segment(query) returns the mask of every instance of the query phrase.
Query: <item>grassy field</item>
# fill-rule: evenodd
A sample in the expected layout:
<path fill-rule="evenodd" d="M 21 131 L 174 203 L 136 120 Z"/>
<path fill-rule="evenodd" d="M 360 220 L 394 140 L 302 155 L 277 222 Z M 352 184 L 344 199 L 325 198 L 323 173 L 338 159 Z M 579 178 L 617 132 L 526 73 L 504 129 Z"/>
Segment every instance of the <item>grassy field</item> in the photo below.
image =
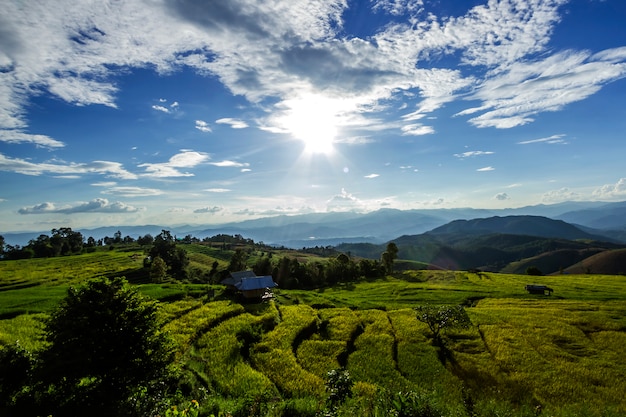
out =
<path fill-rule="evenodd" d="M 599 275 L 564 275 L 547 277 L 442 271 L 408 271 L 393 278 L 310 291 L 278 290 L 275 303 L 245 304 L 226 298 L 219 286 L 170 284 L 140 284 L 141 291 L 161 301 L 165 327 L 178 346 L 177 356 L 190 395 L 200 400 L 205 410 L 244 414 L 253 404 L 268 403 L 259 415 L 312 415 L 323 407 L 325 374 L 330 370 L 345 366 L 356 383 L 352 395 L 340 411 L 345 415 L 378 415 L 395 392 L 416 392 L 443 415 L 520 416 L 617 416 L 626 415 L 626 307 L 626 277 Z M 0 346 L 17 342 L 33 352 L 42 347 L 39 339 L 45 318 L 70 287 L 92 277 L 131 274 L 142 267 L 141 253 L 109 251 L 64 258 L 0 262 Z M 426 325 L 416 320 L 413 307 L 423 304 L 464 305 L 473 325 L 468 329 L 447 332 L 443 350 L 433 345 Z M 523 286 L 531 283 L 546 284 L 555 290 L 552 296 L 528 295 Z M 210 258 L 211 253 L 196 253 Z"/>

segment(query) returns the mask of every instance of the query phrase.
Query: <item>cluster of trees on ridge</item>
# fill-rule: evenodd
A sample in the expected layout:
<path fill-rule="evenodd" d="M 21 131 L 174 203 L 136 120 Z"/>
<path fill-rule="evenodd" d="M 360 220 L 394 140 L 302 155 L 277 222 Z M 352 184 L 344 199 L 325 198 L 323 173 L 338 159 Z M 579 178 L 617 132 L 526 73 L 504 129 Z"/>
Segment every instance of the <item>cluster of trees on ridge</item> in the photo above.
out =
<path fill-rule="evenodd" d="M 302 288 L 317 288 L 344 282 L 352 282 L 362 278 L 369 279 L 381 277 L 393 271 L 394 260 L 398 258 L 398 249 L 395 243 L 389 243 L 379 259 L 360 258 L 356 260 L 348 254 L 339 252 L 330 247 L 303 248 L 301 252 L 326 257 L 324 261 L 300 262 L 296 256 L 274 256 L 273 252 L 276 248 L 255 242 L 240 235 L 231 236 L 222 234 L 201 240 L 189 235 L 179 240 L 165 229 L 154 238 L 150 234 L 134 239 L 129 236 L 123 237 L 121 232 L 116 232 L 112 238 L 108 237 L 96 240 L 92 237 L 85 239 L 81 233 L 66 227 L 52 230 L 51 236 L 43 234 L 32 240 L 24 247 L 5 245 L 4 238 L 0 235 L 0 257 L 9 260 L 65 256 L 94 251 L 99 247 L 107 247 L 111 249 L 121 245 L 138 245 L 144 248 L 146 255 L 144 266 L 151 281 L 159 283 L 169 279 L 182 280 L 194 283 L 218 283 L 232 272 L 251 269 L 258 275 L 271 275 L 280 287 L 289 289 Z M 183 245 L 194 243 L 206 244 L 232 253 L 227 268 L 219 271 L 219 263 L 214 261 L 209 271 L 191 268 L 188 254 Z M 254 249 L 261 250 L 261 256 L 254 261 L 248 262 Z"/>

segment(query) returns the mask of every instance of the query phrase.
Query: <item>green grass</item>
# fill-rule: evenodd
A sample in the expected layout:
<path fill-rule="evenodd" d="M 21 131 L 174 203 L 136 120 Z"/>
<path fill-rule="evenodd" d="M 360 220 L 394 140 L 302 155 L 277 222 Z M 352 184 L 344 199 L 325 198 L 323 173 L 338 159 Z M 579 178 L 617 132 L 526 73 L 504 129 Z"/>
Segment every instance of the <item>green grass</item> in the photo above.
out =
<path fill-rule="evenodd" d="M 411 390 L 427 396 L 450 415 L 463 415 L 463 398 L 471 398 L 478 416 L 532 416 L 537 405 L 543 407 L 543 415 L 559 417 L 588 416 L 614 416 L 626 414 L 626 306 L 626 277 L 599 275 L 563 275 L 537 278 L 521 275 L 422 270 L 398 273 L 396 278 L 345 285 L 315 291 L 277 290 L 277 303 L 243 304 L 222 297 L 221 286 L 165 283 L 139 285 L 141 293 L 162 301 L 161 315 L 178 347 L 177 359 L 191 385 L 204 387 L 222 407 L 241 406 L 245 398 L 272 398 L 282 402 L 274 408 L 303 406 L 311 416 L 323 401 L 325 372 L 346 365 L 356 383 L 345 412 L 374 416 L 377 394 Z M 43 321 L 70 287 L 87 279 L 142 270 L 142 255 L 133 256 L 133 252 L 104 251 L 72 257 L 0 262 L 0 347 L 18 342 L 32 352 L 42 348 Z M 469 329 L 446 333 L 444 350 L 433 345 L 426 325 L 416 320 L 413 308 L 422 304 L 464 304 L 474 326 Z M 546 284 L 555 290 L 552 296 L 528 295 L 523 286 L 531 283 Z M 208 248 L 194 251 L 195 263 L 215 258 L 216 249 Z"/>

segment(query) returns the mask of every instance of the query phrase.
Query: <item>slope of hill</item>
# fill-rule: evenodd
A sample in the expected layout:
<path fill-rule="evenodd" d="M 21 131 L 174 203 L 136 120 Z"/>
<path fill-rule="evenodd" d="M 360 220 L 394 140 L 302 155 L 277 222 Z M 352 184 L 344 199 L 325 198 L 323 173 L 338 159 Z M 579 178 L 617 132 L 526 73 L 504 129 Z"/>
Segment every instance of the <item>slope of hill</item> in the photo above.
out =
<path fill-rule="evenodd" d="M 612 250 L 603 251 L 587 258 L 565 269 L 564 273 L 580 274 L 581 273 L 606 274 L 617 275 L 626 275 L 626 249 L 618 249 Z"/>
<path fill-rule="evenodd" d="M 493 217 L 468 220 L 457 220 L 432 230 L 429 234 L 440 235 L 449 234 L 482 235 L 490 233 L 495 233 L 523 235 L 574 240 L 578 239 L 601 240 L 607 240 L 606 237 L 588 233 L 573 225 L 560 220 L 555 220 L 540 216 L 508 216 L 502 217 L 497 216 Z"/>
<path fill-rule="evenodd" d="M 436 267 L 455 270 L 476 268 L 491 271 L 514 270 L 524 272 L 526 263 L 508 265 L 512 263 L 543 256 L 541 260 L 545 272 L 554 272 L 568 267 L 584 259 L 601 251 L 623 247 L 616 243 L 601 241 L 607 239 L 583 231 L 576 227 L 559 220 L 554 220 L 538 216 L 507 216 L 466 221 L 457 220 L 420 235 L 405 235 L 393 240 L 399 248 L 399 258 L 427 263 Z M 339 245 L 337 249 L 360 256 L 376 258 L 385 250 L 385 245 L 347 245 Z"/>
<path fill-rule="evenodd" d="M 566 267 L 573 265 L 597 254 L 612 251 L 599 248 L 591 248 L 587 249 L 562 249 L 546 252 L 536 256 L 523 259 L 519 261 L 512 262 L 501 270 L 502 273 L 520 274 L 524 274 L 529 267 L 536 267 L 544 274 L 548 275 L 561 273 L 565 271 Z"/>

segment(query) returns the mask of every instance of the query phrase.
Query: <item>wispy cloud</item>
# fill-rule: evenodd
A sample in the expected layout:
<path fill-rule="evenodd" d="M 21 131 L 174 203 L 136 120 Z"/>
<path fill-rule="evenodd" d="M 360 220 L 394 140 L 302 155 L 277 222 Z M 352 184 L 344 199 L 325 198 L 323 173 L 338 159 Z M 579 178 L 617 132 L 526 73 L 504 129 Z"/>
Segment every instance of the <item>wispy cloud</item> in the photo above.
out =
<path fill-rule="evenodd" d="M 536 139 L 517 142 L 519 144 L 523 145 L 539 143 L 556 144 L 568 144 L 568 142 L 564 139 L 563 138 L 567 135 L 561 134 L 556 134 L 558 135 L 553 135 L 549 137 Z"/>
<path fill-rule="evenodd" d="M 240 129 L 247 128 L 248 124 L 244 121 L 240 119 L 232 118 L 222 118 L 217 120 L 216 119 L 216 123 L 229 125 L 234 129 Z"/>
<path fill-rule="evenodd" d="M 455 157 L 462 159 L 479 156 L 490 155 L 494 154 L 494 152 L 490 151 L 469 151 L 462 153 L 458 154 L 454 154 Z"/>
<path fill-rule="evenodd" d="M 224 160 L 222 161 L 216 162 L 212 162 L 209 164 L 219 167 L 248 167 L 250 163 L 245 163 L 228 160 Z"/>
<path fill-rule="evenodd" d="M 575 201 L 581 199 L 581 195 L 577 192 L 573 191 L 566 187 L 560 189 L 547 192 L 542 195 L 542 201 L 545 203 L 555 203 L 567 201 Z"/>
<path fill-rule="evenodd" d="M 196 120 L 195 124 L 195 128 L 203 132 L 209 133 L 207 132 L 212 132 L 212 130 L 208 124 L 208 123 L 202 120 Z"/>
<path fill-rule="evenodd" d="M 204 163 L 210 159 L 209 155 L 205 153 L 188 150 L 184 150 L 179 153 L 171 157 L 168 162 L 160 163 L 147 163 L 139 164 L 138 167 L 145 168 L 144 176 L 159 178 L 176 177 L 187 177 L 194 176 L 194 173 L 180 171 L 180 168 L 192 168 L 203 163 Z"/>
<path fill-rule="evenodd" d="M 26 175 L 38 176 L 45 173 L 56 175 L 75 175 L 98 174 L 121 179 L 137 179 L 136 175 L 124 169 L 121 163 L 106 161 L 95 161 L 88 163 L 66 163 L 64 164 L 56 162 L 42 163 L 35 163 L 17 158 L 10 158 L 0 153 L 0 170 L 3 171 L 13 172 Z"/>
<path fill-rule="evenodd" d="M 53 139 L 46 135 L 32 134 L 26 133 L 22 131 L 10 129 L 0 129 L 0 142 L 11 143 L 17 144 L 18 143 L 30 143 L 39 147 L 54 148 L 61 148 L 65 146 L 63 142 Z"/>
<path fill-rule="evenodd" d="M 46 202 L 30 207 L 25 207 L 18 210 L 19 214 L 46 214 L 55 213 L 66 214 L 89 213 L 133 213 L 139 211 L 139 209 L 121 202 L 110 202 L 106 199 L 102 198 L 98 198 L 87 202 L 75 204 L 77 205 L 58 206 L 50 202 Z"/>
<path fill-rule="evenodd" d="M 144 197 L 155 196 L 164 194 L 162 190 L 151 188 L 128 186 L 115 186 L 109 188 L 101 193 L 105 194 L 109 194 L 121 196 L 126 197 Z"/>
<path fill-rule="evenodd" d="M 480 168 L 475 171 L 481 172 L 485 172 L 494 171 L 495 169 L 495 168 L 491 166 L 487 166 L 487 167 Z"/>
<path fill-rule="evenodd" d="M 222 207 L 214 206 L 212 207 L 206 207 L 198 209 L 196 209 L 192 212 L 199 214 L 207 213 L 209 214 L 213 214 L 218 213 L 224 210 Z"/>
<path fill-rule="evenodd" d="M 435 133 L 435 129 L 431 126 L 424 125 L 420 124 L 410 124 L 402 127 L 401 129 L 404 135 L 408 135 L 419 136 L 424 135 L 431 134 Z"/>
<path fill-rule="evenodd" d="M 374 173 L 364 176 L 364 178 L 371 179 L 379 177 L 379 174 Z"/>
<path fill-rule="evenodd" d="M 0 80 L 0 129 L 26 129 L 25 107 L 32 95 L 44 91 L 74 105 L 99 104 L 114 107 L 117 88 L 111 78 L 129 68 L 144 68 L 149 64 L 163 75 L 184 66 L 200 73 L 214 74 L 231 92 L 255 103 L 272 96 L 284 102 L 301 94 L 320 93 L 345 100 L 342 117 L 376 114 L 389 98 L 402 98 L 410 111 L 396 126 L 405 135 L 422 135 L 434 132 L 432 127 L 413 123 L 450 102 L 465 99 L 477 100 L 480 105 L 460 111 L 458 116 L 472 116 L 468 121 L 476 127 L 508 128 L 532 122 L 537 113 L 562 109 L 565 105 L 587 98 L 607 84 L 626 76 L 624 47 L 594 53 L 583 51 L 551 51 L 546 48 L 566 0 L 529 1 L 525 0 L 491 1 L 474 7 L 459 17 L 436 16 L 426 10 L 421 0 L 377 0 L 369 4 L 376 11 L 393 14 L 408 13 L 407 21 L 394 20 L 367 38 L 336 36 L 343 27 L 342 15 L 349 4 L 344 0 L 321 0 L 312 7 L 309 1 L 263 2 L 248 0 L 198 3 L 189 0 L 145 6 L 142 2 L 133 1 L 111 4 L 95 1 L 75 2 L 60 0 L 51 7 L 46 3 L 24 8 L 17 0 L 4 3 L 2 26 L 21 46 L 3 54 L 0 61 L 3 72 L 12 74 Z M 58 140 L 24 136 L 18 140 L 58 147 Z M 153 106 L 155 111 L 170 112 L 178 106 L 161 101 Z M 235 128 L 243 128 L 246 123 L 228 118 L 219 119 Z M 432 69 L 422 65 L 439 56 L 449 56 L 451 60 L 434 60 Z M 375 129 L 361 117 L 361 127 Z"/>
<path fill-rule="evenodd" d="M 159 111 L 165 113 L 170 113 L 170 109 L 166 107 L 159 105 L 153 105 L 152 108 L 153 109 L 157 111 Z"/>
<path fill-rule="evenodd" d="M 213 193 L 224 193 L 229 192 L 232 190 L 225 188 L 210 188 L 203 191 L 205 191 Z"/>

